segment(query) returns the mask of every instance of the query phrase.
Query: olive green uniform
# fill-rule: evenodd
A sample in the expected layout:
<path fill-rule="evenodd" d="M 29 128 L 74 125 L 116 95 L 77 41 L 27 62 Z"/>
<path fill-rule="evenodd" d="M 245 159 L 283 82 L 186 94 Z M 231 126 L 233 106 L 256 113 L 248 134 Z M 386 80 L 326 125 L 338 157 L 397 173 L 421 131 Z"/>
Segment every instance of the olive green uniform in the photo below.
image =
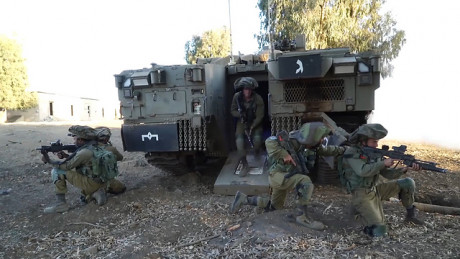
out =
<path fill-rule="evenodd" d="M 126 186 L 120 181 L 114 178 L 115 179 L 110 180 L 107 185 L 107 192 L 114 194 L 118 194 L 122 193 L 126 190 Z M 123 155 L 118 151 L 116 147 L 113 146 L 108 144 L 99 143 L 99 146 L 102 147 L 111 152 L 116 156 L 117 161 L 122 161 L 123 159 Z"/>
<path fill-rule="evenodd" d="M 383 229 L 381 233 L 376 234 L 378 235 L 386 233 L 385 220 L 382 205 L 382 201 L 398 195 L 402 202 L 403 206 L 407 209 L 411 208 L 414 202 L 415 182 L 410 178 L 406 178 L 378 184 L 380 175 L 388 179 L 397 179 L 406 172 L 401 168 L 397 169 L 393 168 L 387 168 L 384 164 L 382 157 L 372 157 L 365 154 L 359 145 L 356 146 L 351 147 L 344 153 L 342 163 L 342 169 L 339 168 L 343 175 L 345 185 L 347 189 L 352 195 L 352 205 L 357 213 L 357 217 L 362 219 L 365 226 Z"/>
<path fill-rule="evenodd" d="M 293 169 L 294 165 L 290 164 L 285 164 L 283 159 L 289 154 L 281 145 L 278 141 L 276 137 L 272 136 L 265 141 L 265 143 L 268 155 L 268 160 L 270 164 L 269 171 L 269 182 L 272 189 L 271 202 L 271 206 L 276 209 L 280 209 L 284 207 L 285 200 L 288 192 L 293 189 L 296 189 L 298 196 L 297 205 L 308 205 L 310 202 L 314 187 L 311 180 L 307 175 L 301 174 L 295 174 L 288 178 L 284 178 L 286 174 Z M 307 163 L 307 169 L 312 170 L 314 166 L 317 155 L 326 156 L 336 156 L 342 154 L 345 149 L 344 147 L 334 146 L 320 147 L 313 149 L 298 150 L 301 148 L 298 144 L 296 149 L 300 155 L 304 156 Z M 256 204 L 260 207 L 266 207 L 268 203 L 268 199 L 263 199 L 259 196 L 260 201 Z"/>
<path fill-rule="evenodd" d="M 246 136 L 245 135 L 245 126 L 241 120 L 241 115 L 238 109 L 238 101 L 240 99 L 240 105 L 244 106 L 246 113 L 253 113 L 252 115 L 246 114 L 246 118 L 254 118 L 246 123 L 249 123 L 248 128 L 252 128 L 251 136 L 253 140 L 254 148 L 257 152 L 260 150 L 262 143 L 262 137 L 263 131 L 262 122 L 264 115 L 264 103 L 262 97 L 258 94 L 253 91 L 252 96 L 250 100 L 241 102 L 241 100 L 245 99 L 238 95 L 244 95 L 242 91 L 234 94 L 231 107 L 231 112 L 232 116 L 239 119 L 236 126 L 235 136 L 237 149 L 241 156 L 246 155 L 244 144 Z"/>
<path fill-rule="evenodd" d="M 86 197 L 88 197 L 99 189 L 105 185 L 100 179 L 92 178 L 92 166 L 93 152 L 85 145 L 79 149 L 75 155 L 70 159 L 61 164 L 54 167 L 52 174 L 58 174 L 57 180 L 55 180 L 56 194 L 63 194 L 67 193 L 67 186 L 66 181 L 77 187 L 81 189 L 82 194 Z"/>

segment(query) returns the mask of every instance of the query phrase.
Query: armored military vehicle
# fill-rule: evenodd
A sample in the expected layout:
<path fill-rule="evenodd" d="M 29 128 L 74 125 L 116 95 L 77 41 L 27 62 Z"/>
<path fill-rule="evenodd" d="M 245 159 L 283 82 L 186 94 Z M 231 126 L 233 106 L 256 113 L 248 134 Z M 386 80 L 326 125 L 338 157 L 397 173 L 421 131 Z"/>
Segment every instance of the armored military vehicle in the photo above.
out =
<path fill-rule="evenodd" d="M 374 108 L 374 92 L 379 87 L 380 77 L 379 56 L 368 53 L 351 53 L 348 48 L 313 50 L 306 51 L 302 39 L 282 50 L 264 51 L 258 54 L 234 57 L 221 58 L 199 59 L 195 65 L 178 65 L 164 66 L 153 63 L 151 67 L 135 70 L 126 70 L 115 76 L 120 102 L 120 112 L 124 122 L 121 129 L 124 151 L 145 151 L 147 160 L 153 165 L 172 168 L 177 171 L 180 165 L 191 167 L 212 158 L 228 158 L 216 182 L 214 191 L 219 193 L 234 194 L 236 188 L 247 187 L 244 191 L 248 193 L 258 193 L 268 190 L 268 178 L 263 169 L 264 159 L 254 159 L 249 154 L 248 161 L 252 170 L 248 177 L 238 177 L 240 165 L 235 153 L 235 121 L 230 112 L 235 80 L 243 76 L 250 76 L 258 81 L 259 86 L 255 91 L 264 97 L 266 112 L 263 124 L 265 138 L 282 130 L 295 130 L 308 121 L 322 121 L 329 125 L 337 135 L 344 135 L 367 121 L 367 117 Z M 318 179 L 327 182 L 329 175 L 318 173 Z M 327 171 L 322 162 L 318 171 Z"/>

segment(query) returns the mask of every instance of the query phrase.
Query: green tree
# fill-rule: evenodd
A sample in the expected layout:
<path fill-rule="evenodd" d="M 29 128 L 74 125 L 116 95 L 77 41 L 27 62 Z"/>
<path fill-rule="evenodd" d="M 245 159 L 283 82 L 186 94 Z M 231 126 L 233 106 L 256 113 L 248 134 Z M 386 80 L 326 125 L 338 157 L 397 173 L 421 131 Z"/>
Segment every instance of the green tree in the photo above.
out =
<path fill-rule="evenodd" d="M 405 31 L 396 29 L 396 21 L 392 18 L 391 13 L 382 13 L 381 8 L 386 0 L 264 0 L 259 0 L 258 4 L 261 20 L 261 31 L 258 39 L 260 47 L 268 43 L 268 29 L 274 41 L 285 39 L 294 39 L 297 34 L 305 34 L 307 49 L 314 49 L 344 47 L 350 47 L 352 51 L 360 52 L 365 51 L 374 51 L 381 54 L 383 63 L 382 72 L 383 77 L 391 76 L 392 68 L 391 61 L 398 56 L 401 49 L 405 42 Z M 267 21 L 270 16 L 270 23 Z"/>
<path fill-rule="evenodd" d="M 205 32 L 200 36 L 194 35 L 192 40 L 186 42 L 185 47 L 185 59 L 188 64 L 192 64 L 196 63 L 197 58 L 225 57 L 230 55 L 230 34 L 229 30 L 225 27 L 220 29 L 210 30 Z"/>
<path fill-rule="evenodd" d="M 28 78 L 20 45 L 15 41 L 0 35 L 0 110 L 6 110 L 25 109 L 33 107 L 37 105 L 37 97 L 35 93 L 28 92 L 26 89 L 28 86 Z"/>

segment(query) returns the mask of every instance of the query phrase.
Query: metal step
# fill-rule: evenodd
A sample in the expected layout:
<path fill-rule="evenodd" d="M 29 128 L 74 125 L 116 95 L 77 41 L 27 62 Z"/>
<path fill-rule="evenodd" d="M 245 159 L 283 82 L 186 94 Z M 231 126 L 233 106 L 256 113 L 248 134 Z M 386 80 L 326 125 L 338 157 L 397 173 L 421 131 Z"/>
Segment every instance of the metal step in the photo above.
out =
<path fill-rule="evenodd" d="M 214 194 L 233 195 L 239 190 L 248 195 L 257 195 L 269 193 L 268 171 L 266 167 L 266 154 L 262 153 L 257 156 L 251 153 L 247 155 L 247 159 L 249 167 L 249 171 L 247 175 L 243 177 L 240 176 L 240 172 L 242 168 L 242 164 L 236 151 L 229 154 L 229 155 L 214 185 Z"/>

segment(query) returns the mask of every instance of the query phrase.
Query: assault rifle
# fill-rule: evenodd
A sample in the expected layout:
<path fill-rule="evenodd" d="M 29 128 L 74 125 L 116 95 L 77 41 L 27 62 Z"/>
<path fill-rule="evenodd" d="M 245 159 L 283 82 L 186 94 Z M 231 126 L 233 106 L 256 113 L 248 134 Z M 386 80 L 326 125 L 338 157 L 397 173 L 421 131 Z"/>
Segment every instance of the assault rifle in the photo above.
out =
<path fill-rule="evenodd" d="M 366 154 L 371 155 L 376 154 L 398 160 L 402 161 L 403 164 L 407 166 L 412 166 L 413 163 L 417 164 L 422 168 L 420 169 L 431 171 L 443 173 L 447 173 L 449 171 L 442 168 L 436 167 L 437 163 L 429 161 L 417 160 L 413 155 L 405 154 L 407 147 L 406 145 L 394 146 L 391 148 L 394 150 L 389 150 L 389 146 L 383 144 L 382 149 L 368 147 L 364 147 L 363 150 Z"/>
<path fill-rule="evenodd" d="M 238 108 L 238 111 L 240 115 L 242 122 L 243 123 L 245 128 L 244 132 L 247 139 L 252 149 L 253 147 L 254 149 L 253 141 L 252 143 L 251 137 L 249 132 L 249 128 L 248 121 L 246 114 L 244 113 L 240 103 L 239 101 L 239 97 L 237 97 L 236 100 Z"/>
<path fill-rule="evenodd" d="M 306 163 L 305 158 L 297 153 L 289 140 L 289 135 L 286 131 L 282 130 L 276 136 L 279 142 L 284 149 L 287 150 L 293 159 L 296 165 L 293 169 L 288 172 L 284 177 L 287 179 L 296 174 L 305 174 L 305 175 L 309 173 L 309 171 L 306 166 Z"/>
<path fill-rule="evenodd" d="M 60 141 L 60 140 L 55 141 L 57 142 L 52 142 L 51 141 L 50 146 L 40 146 L 42 147 L 35 149 L 37 150 L 41 150 L 39 151 L 43 154 L 50 152 L 54 152 L 53 153 L 65 150 L 71 153 L 75 152 L 78 148 L 77 146 L 73 144 L 67 145 L 63 145 Z"/>

